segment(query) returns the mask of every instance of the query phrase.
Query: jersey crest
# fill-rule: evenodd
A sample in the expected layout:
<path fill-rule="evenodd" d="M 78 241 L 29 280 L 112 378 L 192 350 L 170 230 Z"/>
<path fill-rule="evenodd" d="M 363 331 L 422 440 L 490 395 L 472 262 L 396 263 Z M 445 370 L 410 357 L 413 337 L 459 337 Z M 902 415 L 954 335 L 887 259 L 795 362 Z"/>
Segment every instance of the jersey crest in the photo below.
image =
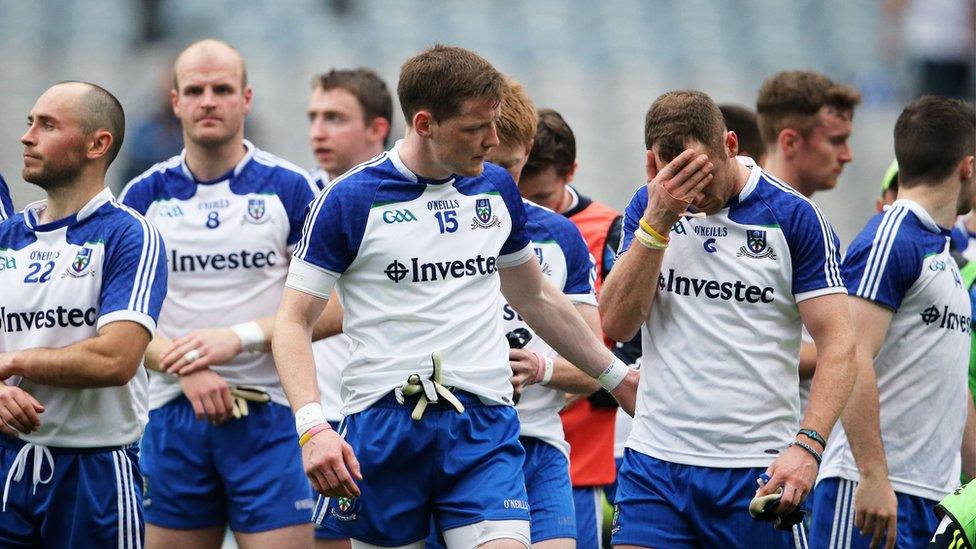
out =
<path fill-rule="evenodd" d="M 767 243 L 767 233 L 765 230 L 749 229 L 746 232 L 746 238 L 747 242 L 746 246 L 742 246 L 736 256 L 741 257 L 745 256 L 757 259 L 769 258 L 775 261 L 776 257 L 772 246 Z"/>
<path fill-rule="evenodd" d="M 265 216 L 266 210 L 266 204 L 264 198 L 249 198 L 245 220 L 256 224 L 263 223 L 269 219 Z"/>
<path fill-rule="evenodd" d="M 69 275 L 76 277 L 81 277 L 89 274 L 93 274 L 93 267 L 91 263 L 92 253 L 92 249 L 84 245 L 76 254 L 75 257 L 70 266 L 66 271 Z"/>
<path fill-rule="evenodd" d="M 472 229 L 479 228 L 489 228 L 502 225 L 497 215 L 493 215 L 492 210 L 492 206 L 490 200 L 486 198 L 476 199 L 475 209 L 477 215 L 473 218 Z"/>

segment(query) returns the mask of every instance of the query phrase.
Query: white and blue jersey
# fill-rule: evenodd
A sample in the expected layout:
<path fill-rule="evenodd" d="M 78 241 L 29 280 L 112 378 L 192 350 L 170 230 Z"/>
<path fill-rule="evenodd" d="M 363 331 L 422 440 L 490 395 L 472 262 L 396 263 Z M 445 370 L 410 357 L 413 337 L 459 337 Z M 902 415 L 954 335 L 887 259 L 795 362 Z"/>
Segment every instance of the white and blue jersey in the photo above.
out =
<path fill-rule="evenodd" d="M 0 174 L 0 221 L 1 221 L 13 215 L 14 211 L 14 207 L 11 199 L 10 192 L 5 181 Z"/>
<path fill-rule="evenodd" d="M 97 336 L 100 329 L 115 321 L 132 321 L 142 326 L 151 334 L 155 332 L 157 318 L 166 293 L 167 274 L 164 247 L 158 232 L 139 214 L 117 203 L 107 188 L 90 200 L 77 214 L 47 224 L 37 223 L 46 201 L 33 203 L 0 225 L 0 352 L 46 347 L 63 347 Z M 85 448 L 129 445 L 139 440 L 147 419 L 147 377 L 142 367 L 130 381 L 123 386 L 80 389 L 48 386 L 23 378 L 18 385 L 45 406 L 39 430 L 19 436 L 22 440 L 51 447 Z"/>
<path fill-rule="evenodd" d="M 575 304 L 597 305 L 594 289 L 595 271 L 594 261 L 576 225 L 567 218 L 525 200 L 526 220 L 525 227 L 545 277 L 558 288 Z M 559 449 L 569 459 L 569 449 L 558 414 L 565 404 L 564 392 L 540 385 L 533 385 L 523 390 L 517 408 L 521 424 L 521 436 L 537 438 Z M 506 303 L 502 309 L 503 328 L 510 345 L 517 341 L 525 349 L 549 358 L 555 358 L 558 353 L 534 333 L 511 306 Z"/>
<path fill-rule="evenodd" d="M 738 159 L 752 170 L 744 187 L 720 212 L 702 219 L 683 216 L 671 230 L 671 244 L 664 256 L 652 309 L 642 329 L 642 378 L 654 381 L 640 385 L 635 419 L 627 447 L 666 462 L 707 467 L 733 468 L 766 467 L 774 458 L 767 450 L 782 449 L 793 436 L 799 422 L 798 365 L 801 325 L 798 303 L 818 296 L 847 292 L 841 277 L 837 238 L 827 220 L 813 203 L 751 163 L 751 159 Z M 647 187 L 640 187 L 626 209 L 621 253 L 629 248 L 647 202 Z"/>
<path fill-rule="evenodd" d="M 853 241 L 844 259 L 843 272 L 850 294 L 873 302 L 894 312 L 882 346 L 874 361 L 879 395 L 880 427 L 891 484 L 896 492 L 932 500 L 932 505 L 958 485 L 961 463 L 959 451 L 966 417 L 967 376 L 971 331 L 971 304 L 958 269 L 949 252 L 949 231 L 941 228 L 919 204 L 908 200 L 898 200 L 886 211 L 874 217 Z M 838 424 L 825 452 L 820 478 L 838 477 L 852 481 L 858 481 L 858 472 L 844 429 Z"/>
<path fill-rule="evenodd" d="M 473 393 L 490 403 L 512 405 L 511 373 L 500 315 L 485 312 L 502 310 L 498 268 L 521 264 L 536 257 L 525 230 L 525 209 L 512 178 L 501 168 L 487 163 L 480 177 L 453 177 L 439 181 L 423 179 L 404 166 L 395 148 L 337 178 L 311 205 L 302 239 L 296 247 L 287 286 L 327 299 L 334 286 L 344 309 L 343 332 L 352 339 L 351 359 L 343 372 L 341 391 L 345 416 L 365 409 L 406 381 L 411 374 L 431 375 L 430 355 L 439 350 L 443 361 L 443 384 Z"/>
<path fill-rule="evenodd" d="M 244 141 L 247 154 L 228 174 L 211 181 L 197 181 L 185 163 L 185 152 L 157 165 L 128 184 L 121 197 L 125 204 L 142 213 L 158 228 L 166 243 L 169 257 L 169 293 L 159 320 L 160 334 L 174 339 L 196 329 L 228 326 L 275 314 L 283 291 L 292 246 L 299 240 L 304 210 L 314 196 L 315 188 L 305 171 Z M 273 401 L 288 406 L 270 353 L 243 353 L 227 364 L 210 367 L 230 384 L 259 388 L 269 393 Z M 177 377 L 152 372 L 150 406 L 154 409 L 182 395 Z"/>

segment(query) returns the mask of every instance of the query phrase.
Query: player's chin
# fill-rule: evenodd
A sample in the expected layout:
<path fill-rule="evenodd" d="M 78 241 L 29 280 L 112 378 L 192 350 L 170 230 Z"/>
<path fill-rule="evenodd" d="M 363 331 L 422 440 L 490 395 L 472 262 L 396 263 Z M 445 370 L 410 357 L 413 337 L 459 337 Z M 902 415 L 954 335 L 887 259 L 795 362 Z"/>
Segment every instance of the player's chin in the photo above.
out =
<path fill-rule="evenodd" d="M 482 159 L 465 166 L 461 169 L 457 170 L 457 174 L 467 177 L 475 177 L 479 176 L 483 173 L 484 169 L 484 163 Z"/>

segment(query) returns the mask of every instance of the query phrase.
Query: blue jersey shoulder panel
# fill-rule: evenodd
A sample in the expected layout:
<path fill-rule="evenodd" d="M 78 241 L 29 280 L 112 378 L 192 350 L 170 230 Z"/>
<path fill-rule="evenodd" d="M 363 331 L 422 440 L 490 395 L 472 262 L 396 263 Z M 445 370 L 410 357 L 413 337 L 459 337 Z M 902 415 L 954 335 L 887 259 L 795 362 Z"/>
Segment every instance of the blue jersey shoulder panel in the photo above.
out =
<path fill-rule="evenodd" d="M 196 192 L 196 184 L 183 173 L 180 156 L 175 156 L 165 161 L 158 163 L 145 172 L 128 183 L 120 195 L 119 201 L 141 214 L 145 214 L 153 202 L 166 199 L 187 200 L 193 197 Z"/>
<path fill-rule="evenodd" d="M 898 310 L 905 295 L 920 276 L 925 258 L 942 251 L 946 245 L 946 236 L 929 231 L 913 212 L 903 206 L 896 206 L 874 216 L 852 242 L 843 261 L 843 270 L 849 293 L 881 304 L 893 310 Z"/>
<path fill-rule="evenodd" d="M 1 174 L 0 176 L 0 220 L 6 219 L 15 213 L 9 189 Z"/>
<path fill-rule="evenodd" d="M 525 202 L 526 218 L 526 231 L 530 239 L 534 242 L 554 241 L 560 248 L 565 256 L 567 277 L 563 290 L 564 294 L 573 295 L 594 293 L 592 277 L 594 266 L 590 252 L 577 226 L 569 219 L 552 211 L 529 202 Z"/>

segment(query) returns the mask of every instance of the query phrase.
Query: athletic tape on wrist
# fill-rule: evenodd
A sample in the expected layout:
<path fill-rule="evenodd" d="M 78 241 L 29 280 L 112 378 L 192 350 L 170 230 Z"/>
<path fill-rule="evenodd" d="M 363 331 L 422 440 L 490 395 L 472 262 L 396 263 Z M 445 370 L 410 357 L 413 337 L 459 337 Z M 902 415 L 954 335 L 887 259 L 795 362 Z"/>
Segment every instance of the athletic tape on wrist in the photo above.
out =
<path fill-rule="evenodd" d="M 231 329 L 241 340 L 242 351 L 255 353 L 264 351 L 266 342 L 264 333 L 259 324 L 255 321 L 251 321 L 232 326 Z"/>
<path fill-rule="evenodd" d="M 663 242 L 644 231 L 642 228 L 638 227 L 634 232 L 634 238 L 642 245 L 650 249 L 659 250 L 667 248 L 669 244 L 667 242 Z"/>
<path fill-rule="evenodd" d="M 543 376 L 539 383 L 544 386 L 549 384 L 552 378 L 554 369 L 554 363 L 553 358 L 545 357 L 545 368 Z"/>
<path fill-rule="evenodd" d="M 629 371 L 628 365 L 615 356 L 611 363 L 597 379 L 599 383 L 606 391 L 611 392 L 616 389 L 625 378 Z"/>
<path fill-rule="evenodd" d="M 295 414 L 296 428 L 299 436 L 303 435 L 307 431 L 316 426 L 327 423 L 322 406 L 319 402 L 311 402 L 301 407 Z"/>

